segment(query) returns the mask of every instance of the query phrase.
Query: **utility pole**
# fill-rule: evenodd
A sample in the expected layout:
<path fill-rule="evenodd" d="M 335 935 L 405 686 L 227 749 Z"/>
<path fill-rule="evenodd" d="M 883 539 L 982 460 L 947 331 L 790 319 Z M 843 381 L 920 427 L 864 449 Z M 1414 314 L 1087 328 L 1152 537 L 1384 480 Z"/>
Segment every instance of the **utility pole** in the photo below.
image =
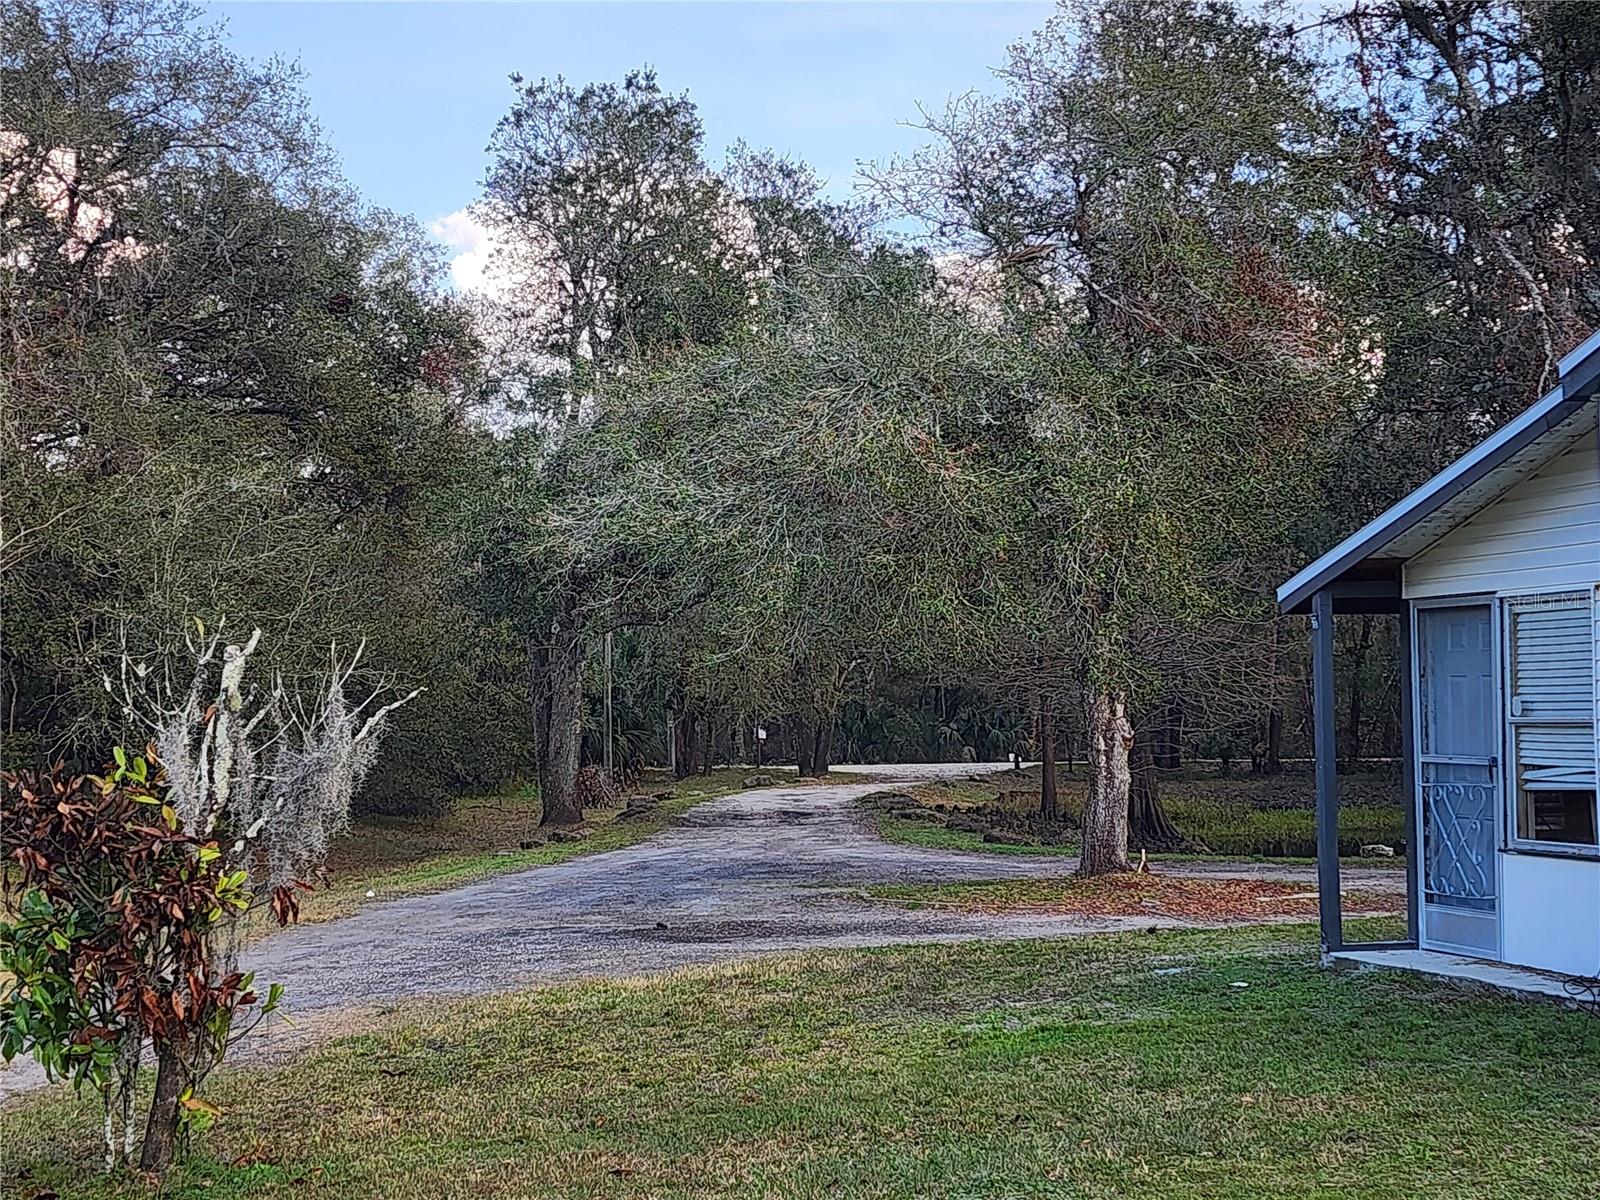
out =
<path fill-rule="evenodd" d="M 603 752 L 604 768 L 608 775 L 614 772 L 612 687 L 613 677 L 613 632 L 607 631 L 604 638 L 603 675 L 604 679 L 603 704 L 604 731 L 603 736 Z"/>

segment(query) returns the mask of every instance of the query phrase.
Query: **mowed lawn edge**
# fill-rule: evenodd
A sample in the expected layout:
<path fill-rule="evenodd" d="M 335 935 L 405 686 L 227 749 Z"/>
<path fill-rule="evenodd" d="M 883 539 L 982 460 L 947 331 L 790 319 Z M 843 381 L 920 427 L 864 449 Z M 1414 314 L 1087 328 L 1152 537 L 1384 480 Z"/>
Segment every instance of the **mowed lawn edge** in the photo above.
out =
<path fill-rule="evenodd" d="M 164 1197 L 341 1197 L 726 1196 L 1441 1197 L 1592 1197 L 1600 1186 L 1600 1021 L 1559 1007 L 1464 992 L 1414 975 L 1321 969 L 1309 925 L 1264 928 L 802 954 L 637 979 L 563 985 L 477 1002 L 430 1002 L 402 1008 L 373 1031 L 333 1042 L 293 1066 L 226 1070 L 212 1090 L 225 1115 L 163 1187 Z M 8 1110 L 4 1196 L 31 1197 L 43 1189 L 90 1200 L 151 1195 L 141 1180 L 103 1180 L 95 1174 L 96 1102 L 58 1095 L 32 1097 Z"/>

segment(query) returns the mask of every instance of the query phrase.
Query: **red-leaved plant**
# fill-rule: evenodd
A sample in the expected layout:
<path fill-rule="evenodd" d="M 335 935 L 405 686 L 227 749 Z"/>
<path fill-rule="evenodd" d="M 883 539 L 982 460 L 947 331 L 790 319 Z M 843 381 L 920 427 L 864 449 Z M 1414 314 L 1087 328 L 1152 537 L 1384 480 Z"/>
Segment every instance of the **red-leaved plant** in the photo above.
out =
<path fill-rule="evenodd" d="M 194 1094 L 206 1066 L 222 1057 L 239 1011 L 252 1008 L 257 1020 L 278 1003 L 277 984 L 260 998 L 249 975 L 217 962 L 220 927 L 251 906 L 245 871 L 227 869 L 218 842 L 185 834 L 164 798 L 165 782 L 153 753 L 129 757 L 120 748 L 104 776 L 68 774 L 60 763 L 45 771 L 5 774 L 0 829 L 6 899 L 12 918 L 0 923 L 0 963 L 13 977 L 0 987 L 0 1058 L 31 1053 L 51 1077 L 98 1088 L 105 1102 L 106 1169 L 129 1157 L 133 1148 L 132 1089 L 142 1044 L 148 1038 L 162 1063 L 193 1064 L 192 1071 L 162 1070 L 145 1133 L 146 1149 L 155 1139 L 168 1156 L 182 1124 L 206 1125 L 217 1110 Z M 293 918 L 293 901 L 275 897 L 273 907 L 281 922 Z M 120 1111 L 122 1130 L 118 1138 L 113 1119 Z"/>

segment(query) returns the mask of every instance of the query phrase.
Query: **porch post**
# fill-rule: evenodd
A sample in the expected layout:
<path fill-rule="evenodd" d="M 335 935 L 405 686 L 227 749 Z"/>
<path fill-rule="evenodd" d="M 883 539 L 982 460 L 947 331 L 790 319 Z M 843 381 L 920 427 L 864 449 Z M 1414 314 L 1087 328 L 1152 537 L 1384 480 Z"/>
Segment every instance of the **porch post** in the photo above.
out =
<path fill-rule="evenodd" d="M 1334 609 L 1332 592 L 1326 588 L 1313 594 L 1311 605 L 1313 648 L 1313 700 L 1318 882 L 1322 954 L 1336 953 L 1342 946 L 1342 915 L 1339 888 L 1340 883 L 1338 829 L 1337 762 L 1334 673 Z"/>
<path fill-rule="evenodd" d="M 1399 614 L 1398 645 L 1401 686 L 1400 720 L 1401 764 L 1401 794 L 1403 798 L 1406 847 L 1407 917 L 1407 939 L 1415 945 L 1420 945 L 1420 913 L 1421 861 L 1420 830 L 1418 824 L 1417 766 L 1414 727 L 1416 675 L 1412 653 L 1412 609 L 1409 602 L 1402 601 Z"/>

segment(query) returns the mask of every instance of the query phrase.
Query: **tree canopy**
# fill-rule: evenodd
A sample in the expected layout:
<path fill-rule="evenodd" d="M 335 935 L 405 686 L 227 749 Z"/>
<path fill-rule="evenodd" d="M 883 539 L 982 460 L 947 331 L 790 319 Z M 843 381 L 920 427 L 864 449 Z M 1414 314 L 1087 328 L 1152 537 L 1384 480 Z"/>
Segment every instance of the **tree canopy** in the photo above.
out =
<path fill-rule="evenodd" d="M 480 216 L 499 246 L 494 297 L 457 297 L 443 287 L 439 250 L 409 221 L 366 207 L 341 178 L 287 67 L 245 62 L 185 4 L 5 0 L 4 115 L 5 659 L 7 763 L 62 755 L 88 765 L 125 720 L 100 680 L 117 654 L 174 654 L 189 620 L 223 615 L 264 628 L 275 670 L 311 676 L 327 644 L 367 641 L 371 676 L 429 689 L 395 718 L 397 749 L 374 770 L 363 803 L 418 807 L 535 774 L 549 822 L 578 820 L 577 774 L 597 757 L 600 646 L 615 643 L 630 754 L 660 760 L 672 738 L 732 755 L 759 718 L 808 773 L 898 722 L 872 714 L 930 687 L 963 689 L 976 732 L 958 746 L 927 726 L 926 753 L 1037 752 L 1076 740 L 1096 754 L 1109 868 L 1124 861 L 1130 748 L 1181 710 L 1190 736 L 1277 737 L 1298 689 L 1269 604 L 1270 585 L 1315 545 L 1378 508 L 1540 391 L 1557 356 L 1600 320 L 1596 274 L 1595 16 L 1587 4 L 1411 0 L 1343 7 L 1299 29 L 1219 0 L 1070 0 L 998 68 L 996 86 L 925 115 L 921 149 L 865 168 L 853 195 L 776 150 L 709 151 L 694 102 L 642 68 L 613 83 L 513 78 L 505 115 L 490 133 Z M 1150 837 L 1160 817 L 1133 804 L 1134 838 Z"/>

